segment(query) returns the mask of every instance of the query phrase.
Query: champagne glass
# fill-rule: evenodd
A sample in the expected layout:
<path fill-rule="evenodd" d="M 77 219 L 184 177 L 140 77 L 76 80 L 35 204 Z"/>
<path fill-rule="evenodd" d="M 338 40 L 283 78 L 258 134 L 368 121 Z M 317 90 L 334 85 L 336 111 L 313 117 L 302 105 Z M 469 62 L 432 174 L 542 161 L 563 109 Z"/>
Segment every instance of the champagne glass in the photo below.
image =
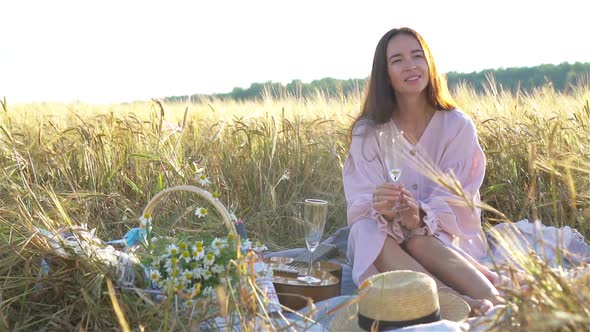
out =
<path fill-rule="evenodd" d="M 384 161 L 384 166 L 386 167 L 386 171 L 390 181 L 397 184 L 402 175 L 402 171 L 401 160 L 403 156 L 403 138 L 403 131 L 399 131 L 382 124 L 377 131 L 380 147 Z M 404 210 L 408 207 L 398 201 L 392 206 L 392 211 L 397 211 L 399 212 Z"/>
<path fill-rule="evenodd" d="M 312 276 L 312 271 L 313 253 L 319 245 L 324 229 L 327 217 L 328 207 L 328 202 L 320 199 L 305 199 L 303 205 L 303 218 L 302 223 L 306 245 L 309 252 L 309 263 L 306 275 L 298 277 L 298 280 L 308 284 L 321 282 L 321 280 Z"/>

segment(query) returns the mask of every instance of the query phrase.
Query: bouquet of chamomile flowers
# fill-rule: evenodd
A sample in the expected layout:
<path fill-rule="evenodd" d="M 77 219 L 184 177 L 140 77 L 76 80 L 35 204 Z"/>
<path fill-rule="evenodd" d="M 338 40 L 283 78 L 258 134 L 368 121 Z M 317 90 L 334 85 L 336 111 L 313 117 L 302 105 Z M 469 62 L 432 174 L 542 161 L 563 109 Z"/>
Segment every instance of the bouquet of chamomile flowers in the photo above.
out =
<path fill-rule="evenodd" d="M 148 248 L 150 253 L 142 262 L 148 275 L 151 288 L 161 291 L 165 294 L 169 292 L 182 295 L 185 299 L 184 304 L 189 307 L 199 298 L 215 299 L 216 295 L 215 288 L 220 285 L 224 285 L 229 281 L 235 282 L 237 277 L 235 261 L 237 260 L 237 248 L 235 235 L 231 234 L 223 238 L 216 237 L 210 240 L 196 240 L 169 238 L 170 237 L 153 238 Z M 254 244 L 249 239 L 243 239 L 240 244 L 240 250 L 244 252 L 249 250 L 262 251 L 266 250 L 266 246 L 259 243 Z"/>
<path fill-rule="evenodd" d="M 220 291 L 224 291 L 241 284 L 244 262 L 245 253 L 254 251 L 259 253 L 268 249 L 259 242 L 254 243 L 246 237 L 243 220 L 237 218 L 234 212 L 228 211 L 219 198 L 217 191 L 211 193 L 204 189 L 190 185 L 181 185 L 162 190 L 151 198 L 140 217 L 140 227 L 127 239 L 129 243 L 135 243 L 145 249 L 137 252 L 147 278 L 147 288 L 161 300 L 172 301 L 186 308 L 192 308 L 196 305 L 207 308 L 209 304 L 215 304 Z M 193 221 L 192 227 L 182 227 L 175 230 L 168 228 L 174 224 L 166 224 L 166 217 L 153 220 L 153 212 L 160 201 L 169 202 L 161 198 L 173 194 L 191 193 L 199 198 L 192 207 Z M 209 232 L 206 225 L 220 225 L 222 221 L 228 231 L 226 236 L 220 236 L 218 231 Z M 203 187 L 209 187 L 212 181 L 199 170 L 197 177 L 199 184 Z M 272 276 L 272 269 L 254 269 L 253 274 L 256 278 Z M 214 207 L 212 214 L 207 207 Z"/>

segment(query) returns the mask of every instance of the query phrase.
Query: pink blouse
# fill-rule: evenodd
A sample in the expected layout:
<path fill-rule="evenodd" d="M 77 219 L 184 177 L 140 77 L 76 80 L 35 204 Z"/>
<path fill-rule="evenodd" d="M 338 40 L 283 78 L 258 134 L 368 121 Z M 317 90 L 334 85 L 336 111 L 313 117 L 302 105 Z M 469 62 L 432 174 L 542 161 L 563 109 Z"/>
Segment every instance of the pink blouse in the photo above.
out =
<path fill-rule="evenodd" d="M 475 126 L 472 120 L 459 110 L 451 111 L 436 111 L 420 139 L 416 144 L 405 141 L 406 151 L 401 162 L 402 173 L 399 181 L 409 190 L 425 212 L 425 228 L 414 233 L 423 234 L 432 234 L 440 239 L 445 244 L 456 249 L 461 253 L 477 260 L 486 255 L 486 243 L 481 224 L 480 209 L 472 207 L 479 202 L 479 191 L 485 172 L 486 158 L 478 142 Z M 353 265 L 353 279 L 358 284 L 371 275 L 379 272 L 374 268 L 373 263 L 382 249 L 386 235 L 392 236 L 400 244 L 407 236 L 400 225 L 396 223 L 389 223 L 372 208 L 372 194 L 377 185 L 388 181 L 374 126 L 369 121 L 360 121 L 355 128 L 349 153 L 344 165 L 343 174 L 344 187 L 347 203 L 347 217 L 350 228 L 348 255 Z M 434 180 L 436 174 L 452 174 L 459 181 L 466 195 L 462 198 L 454 194 Z M 386 125 L 391 130 L 397 130 L 394 121 L 389 121 Z"/>

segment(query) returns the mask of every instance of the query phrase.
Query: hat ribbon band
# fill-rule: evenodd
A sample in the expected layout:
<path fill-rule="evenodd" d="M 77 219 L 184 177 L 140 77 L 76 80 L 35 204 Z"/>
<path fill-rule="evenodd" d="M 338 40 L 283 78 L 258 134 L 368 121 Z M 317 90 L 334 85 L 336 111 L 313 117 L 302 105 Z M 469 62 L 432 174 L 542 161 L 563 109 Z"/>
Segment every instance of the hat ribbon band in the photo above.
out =
<path fill-rule="evenodd" d="M 358 326 L 367 331 L 371 331 L 374 323 L 378 331 L 383 331 L 392 328 L 398 328 L 420 324 L 424 324 L 439 321 L 441 318 L 439 308 L 432 313 L 428 315 L 415 319 L 411 320 L 399 321 L 394 321 L 376 320 L 363 315 L 359 313 L 358 316 Z"/>

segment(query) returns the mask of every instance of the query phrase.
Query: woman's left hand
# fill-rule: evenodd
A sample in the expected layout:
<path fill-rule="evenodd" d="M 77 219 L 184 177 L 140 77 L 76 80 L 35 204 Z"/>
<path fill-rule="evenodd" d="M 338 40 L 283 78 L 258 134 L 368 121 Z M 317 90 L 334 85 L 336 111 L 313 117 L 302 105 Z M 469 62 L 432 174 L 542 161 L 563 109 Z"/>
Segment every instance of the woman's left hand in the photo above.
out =
<path fill-rule="evenodd" d="M 420 209 L 412 194 L 407 190 L 403 187 L 401 195 L 401 204 L 407 206 L 407 208 L 399 213 L 401 225 L 407 229 L 410 230 L 416 229 L 425 226 L 424 222 L 420 219 Z"/>

